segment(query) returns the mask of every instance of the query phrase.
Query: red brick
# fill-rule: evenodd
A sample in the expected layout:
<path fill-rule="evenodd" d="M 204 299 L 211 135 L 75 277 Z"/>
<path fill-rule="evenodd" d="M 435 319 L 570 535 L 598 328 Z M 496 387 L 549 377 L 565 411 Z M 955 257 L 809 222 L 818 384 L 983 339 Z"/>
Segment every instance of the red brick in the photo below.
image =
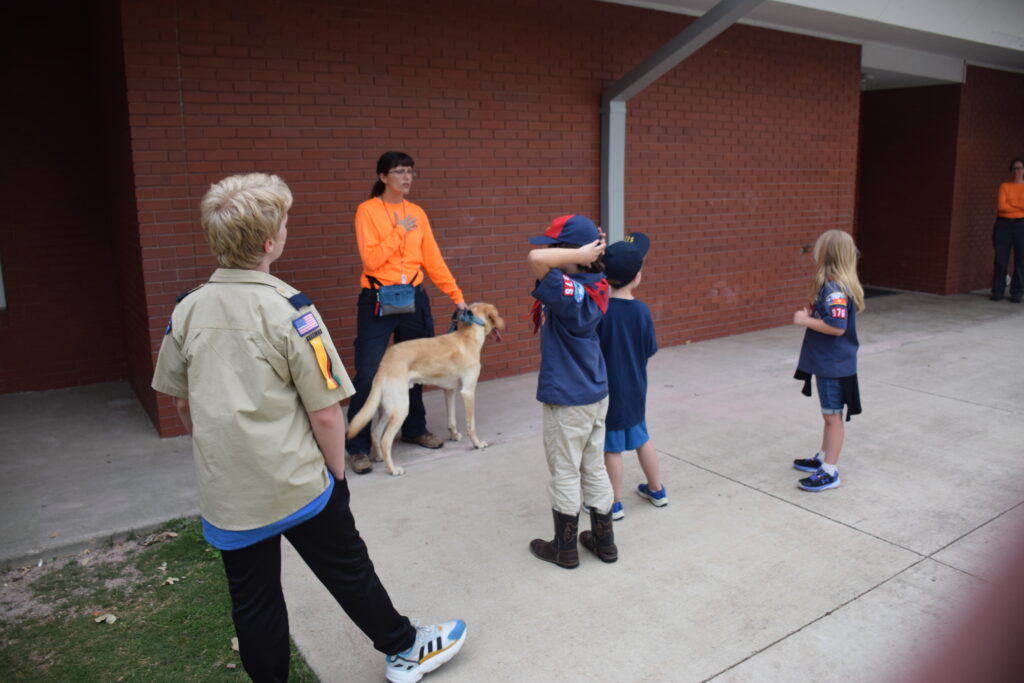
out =
<path fill-rule="evenodd" d="M 484 379 L 537 369 L 537 345 L 522 318 L 529 305 L 526 238 L 542 230 L 554 216 L 576 210 L 599 220 L 600 90 L 692 22 L 693 18 L 586 0 L 479 3 L 459 0 L 426 8 L 405 8 L 422 39 L 381 48 L 380 36 L 392 35 L 394 14 L 375 6 L 313 0 L 296 13 L 268 0 L 243 5 L 126 0 L 121 5 L 139 227 L 134 237 L 141 254 L 136 292 L 146 292 L 126 325 L 132 342 L 131 380 L 165 435 L 178 429 L 171 404 L 144 388 L 173 294 L 189 288 L 215 267 L 199 232 L 197 204 L 206 187 L 224 175 L 255 169 L 282 173 L 296 194 L 288 249 L 275 270 L 319 302 L 349 369 L 359 270 L 352 232 L 352 215 L 374 181 L 374 160 L 388 148 L 411 152 L 422 173 L 410 198 L 425 207 L 448 263 L 467 295 L 500 303 L 512 329 L 501 349 L 486 349 Z M 626 228 L 648 232 L 654 242 L 640 295 L 652 305 L 662 346 L 779 324 L 802 299 L 810 268 L 799 248 L 829 227 L 853 228 L 859 104 L 859 58 L 857 46 L 737 25 L 628 103 Z M 990 87 L 979 81 L 973 127 L 983 130 Z M 980 216 L 980 193 L 957 195 L 955 211 Z M 432 289 L 439 331 L 452 304 Z M 751 291 L 759 292 L 761 314 L 749 317 Z M 564 41 L 565 24 L 581 39 Z"/>

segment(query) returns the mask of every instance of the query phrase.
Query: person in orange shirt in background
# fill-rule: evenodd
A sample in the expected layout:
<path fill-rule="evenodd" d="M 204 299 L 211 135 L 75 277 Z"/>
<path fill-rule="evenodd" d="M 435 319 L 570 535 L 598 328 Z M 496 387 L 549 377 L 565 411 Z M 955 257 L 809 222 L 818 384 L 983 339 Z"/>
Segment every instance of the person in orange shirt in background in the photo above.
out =
<path fill-rule="evenodd" d="M 357 308 L 357 336 L 355 342 L 355 393 L 348 407 L 349 421 L 364 405 L 380 362 L 392 337 L 397 342 L 435 336 L 429 297 L 421 285 L 426 276 L 461 309 L 466 309 L 464 297 L 443 258 L 426 215 L 421 207 L 405 199 L 416 175 L 413 158 L 402 152 L 388 151 L 377 160 L 378 179 L 372 189 L 370 198 L 359 205 L 355 218 L 355 231 L 362 264 L 361 287 Z M 434 449 L 443 447 L 443 440 L 427 430 L 421 385 L 416 385 L 409 391 L 410 409 L 401 431 L 401 440 Z M 397 284 L 415 285 L 415 311 L 381 316 L 377 298 L 377 288 Z M 372 464 L 368 457 L 370 450 L 370 425 L 353 438 L 345 441 L 353 472 L 364 474 L 372 470 Z"/>
<path fill-rule="evenodd" d="M 1024 160 L 1015 157 L 1009 166 L 1014 180 L 1000 184 L 998 196 L 997 217 L 993 230 L 993 244 L 995 253 L 992 290 L 990 300 L 997 301 L 1002 299 L 1006 286 L 1006 277 L 1012 248 L 1014 261 L 1014 270 L 1010 286 L 1010 300 L 1014 303 L 1021 303 L 1024 286 L 1022 279 L 1024 275 Z"/>

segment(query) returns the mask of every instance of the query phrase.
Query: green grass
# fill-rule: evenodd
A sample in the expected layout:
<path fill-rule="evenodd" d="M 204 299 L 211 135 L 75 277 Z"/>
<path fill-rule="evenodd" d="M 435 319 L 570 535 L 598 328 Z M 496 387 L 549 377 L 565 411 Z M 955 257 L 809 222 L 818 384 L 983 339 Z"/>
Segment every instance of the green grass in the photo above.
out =
<path fill-rule="evenodd" d="M 35 607 L 25 615 L 0 613 L 0 677 L 5 681 L 117 682 L 248 681 L 237 654 L 231 647 L 234 630 L 230 615 L 230 599 L 219 553 L 204 541 L 198 519 L 170 521 L 164 528 L 179 535 L 143 548 L 137 543 L 124 543 L 115 551 L 81 555 L 59 567 L 31 568 L 20 581 L 21 600 Z M 317 678 L 292 646 L 290 681 L 315 682 Z M 118 617 L 114 623 L 96 623 L 96 616 L 109 613 Z M 4 592 L 15 583 L 5 582 Z M 168 585 L 169 576 L 179 580 Z"/>

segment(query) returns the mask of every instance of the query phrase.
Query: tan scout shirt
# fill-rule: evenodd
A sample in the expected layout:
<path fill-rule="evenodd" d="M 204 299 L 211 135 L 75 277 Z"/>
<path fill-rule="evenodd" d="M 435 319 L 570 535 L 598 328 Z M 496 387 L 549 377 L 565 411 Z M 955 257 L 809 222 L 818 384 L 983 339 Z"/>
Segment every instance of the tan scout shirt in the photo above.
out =
<path fill-rule="evenodd" d="M 176 307 L 160 349 L 152 387 L 159 392 L 188 400 L 193 427 L 193 447 L 202 517 L 224 530 L 252 530 L 280 520 L 299 510 L 327 489 L 330 474 L 313 434 L 307 412 L 317 411 L 354 394 L 354 389 L 318 312 L 311 306 L 295 309 L 287 298 L 299 292 L 274 276 L 253 270 L 217 269 L 205 285 L 189 294 Z M 300 326 L 307 337 L 317 325 L 339 387 L 330 390 L 310 343 L 291 323 L 311 311 L 315 315 Z"/>

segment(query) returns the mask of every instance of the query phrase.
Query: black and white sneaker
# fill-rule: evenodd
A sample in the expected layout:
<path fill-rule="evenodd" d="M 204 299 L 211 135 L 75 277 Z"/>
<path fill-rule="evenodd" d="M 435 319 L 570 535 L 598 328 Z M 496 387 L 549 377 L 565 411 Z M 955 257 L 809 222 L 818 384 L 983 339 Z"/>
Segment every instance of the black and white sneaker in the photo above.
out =
<path fill-rule="evenodd" d="M 798 484 L 801 489 L 808 491 L 815 492 L 837 487 L 841 484 L 838 469 L 834 474 L 829 474 L 823 469 L 819 469 L 809 477 L 799 480 Z"/>
<path fill-rule="evenodd" d="M 815 472 L 820 469 L 823 461 L 822 453 L 818 452 L 813 458 L 801 459 L 797 459 L 793 461 L 793 467 L 798 470 L 809 472 Z"/>

